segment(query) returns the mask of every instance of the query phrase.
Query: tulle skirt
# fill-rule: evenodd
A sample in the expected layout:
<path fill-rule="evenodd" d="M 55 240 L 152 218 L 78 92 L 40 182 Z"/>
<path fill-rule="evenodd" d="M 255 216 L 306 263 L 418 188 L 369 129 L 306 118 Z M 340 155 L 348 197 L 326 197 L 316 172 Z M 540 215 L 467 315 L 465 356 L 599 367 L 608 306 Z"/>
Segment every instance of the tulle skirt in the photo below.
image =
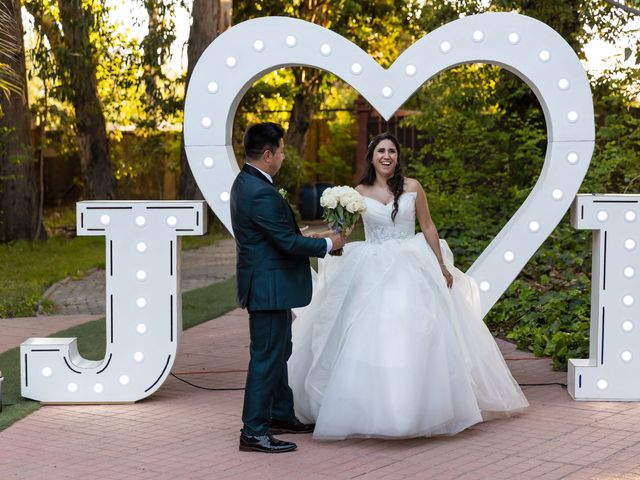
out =
<path fill-rule="evenodd" d="M 505 415 L 524 409 L 529 404 L 509 371 L 491 334 L 481 319 L 477 286 L 472 279 L 453 266 L 453 258 L 447 243 L 441 240 L 441 248 L 447 265 L 454 278 L 453 289 L 447 288 L 435 255 L 421 233 L 409 239 L 391 240 L 380 243 L 354 242 L 347 245 L 342 256 L 321 258 L 311 305 L 294 311 L 297 316 L 293 323 L 293 352 L 288 364 L 289 382 L 294 394 L 296 414 L 303 421 L 316 423 L 314 437 L 320 439 L 343 439 L 349 437 L 405 438 L 456 433 L 476 423 L 497 415 Z"/>

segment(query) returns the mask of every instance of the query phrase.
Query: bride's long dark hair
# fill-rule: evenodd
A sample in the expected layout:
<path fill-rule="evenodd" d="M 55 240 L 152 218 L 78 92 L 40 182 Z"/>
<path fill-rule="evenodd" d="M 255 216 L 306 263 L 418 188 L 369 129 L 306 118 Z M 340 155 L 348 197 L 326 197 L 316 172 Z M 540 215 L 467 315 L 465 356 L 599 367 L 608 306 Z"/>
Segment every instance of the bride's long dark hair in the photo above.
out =
<path fill-rule="evenodd" d="M 398 198 L 403 194 L 404 178 L 400 164 L 400 145 L 396 137 L 389 132 L 385 132 L 374 137 L 369 144 L 367 152 L 365 169 L 363 175 L 357 184 L 373 185 L 376 178 L 376 173 L 372 163 L 373 154 L 378 144 L 384 140 L 390 140 L 395 146 L 397 153 L 397 163 L 392 176 L 387 180 L 387 184 L 394 196 L 393 207 L 391 215 L 392 220 L 394 221 L 398 211 Z"/>

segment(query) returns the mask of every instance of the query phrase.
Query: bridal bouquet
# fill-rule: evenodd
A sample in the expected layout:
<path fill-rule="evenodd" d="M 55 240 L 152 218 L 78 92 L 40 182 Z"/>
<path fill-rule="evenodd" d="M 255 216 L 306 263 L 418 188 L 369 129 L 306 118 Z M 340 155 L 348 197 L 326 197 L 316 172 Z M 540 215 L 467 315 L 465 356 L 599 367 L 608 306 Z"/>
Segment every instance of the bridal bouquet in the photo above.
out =
<path fill-rule="evenodd" d="M 337 186 L 325 190 L 320 199 L 320 204 L 324 209 L 322 218 L 335 233 L 344 232 L 348 235 L 356 224 L 359 216 L 366 210 L 366 206 L 363 197 L 353 188 L 346 186 Z M 332 255 L 342 255 L 342 248 L 331 252 Z"/>

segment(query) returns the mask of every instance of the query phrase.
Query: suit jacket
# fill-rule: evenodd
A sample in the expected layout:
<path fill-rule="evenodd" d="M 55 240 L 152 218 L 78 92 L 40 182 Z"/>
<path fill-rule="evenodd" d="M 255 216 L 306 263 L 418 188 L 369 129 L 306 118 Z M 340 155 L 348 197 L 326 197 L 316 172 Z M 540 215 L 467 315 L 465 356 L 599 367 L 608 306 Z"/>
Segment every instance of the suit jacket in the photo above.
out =
<path fill-rule="evenodd" d="M 324 257 L 327 247 L 326 240 L 305 237 L 301 235 L 290 206 L 277 190 L 260 171 L 246 164 L 234 181 L 230 194 L 230 206 L 232 226 L 236 242 L 237 260 L 237 293 L 239 305 L 250 310 L 279 310 L 300 307 L 310 303 L 312 292 L 312 285 L 309 260 L 310 256 Z"/>

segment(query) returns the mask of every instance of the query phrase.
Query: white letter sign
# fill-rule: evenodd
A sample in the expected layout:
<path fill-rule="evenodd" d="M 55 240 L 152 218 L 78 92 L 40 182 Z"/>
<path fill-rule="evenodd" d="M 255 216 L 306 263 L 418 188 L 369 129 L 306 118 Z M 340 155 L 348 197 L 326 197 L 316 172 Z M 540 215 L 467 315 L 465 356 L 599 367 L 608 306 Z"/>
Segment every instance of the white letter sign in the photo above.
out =
<path fill-rule="evenodd" d="M 79 235 L 106 236 L 106 355 L 102 361 L 88 361 L 79 355 L 75 338 L 31 338 L 21 345 L 21 382 L 23 396 L 46 403 L 87 403 L 134 402 L 150 395 L 162 385 L 174 362 L 182 330 L 179 257 L 182 235 L 201 235 L 206 232 L 205 202 L 165 201 L 86 201 L 77 204 L 77 231 Z"/>
<path fill-rule="evenodd" d="M 581 195 L 577 196 L 572 209 L 572 224 L 575 228 L 593 230 L 592 286 L 591 305 L 590 344 L 589 359 L 569 359 L 568 372 L 568 391 L 575 400 L 640 400 L 640 306 L 640 283 L 637 276 L 640 260 L 637 243 L 640 239 L 638 220 L 640 213 L 640 195 Z"/>
<path fill-rule="evenodd" d="M 231 144 L 234 117 L 242 96 L 258 78 L 277 68 L 300 65 L 313 67 L 331 72 L 360 92 L 387 120 L 425 82 L 442 71 L 461 64 L 478 62 L 496 64 L 512 72 L 526 82 L 535 93 L 545 114 L 548 144 L 544 166 L 537 182 L 527 199 L 468 271 L 480 286 L 482 313 L 486 314 L 563 217 L 578 190 L 590 163 L 595 137 L 592 99 L 588 79 L 577 55 L 560 35 L 544 23 L 516 13 L 486 13 L 461 18 L 430 32 L 401 54 L 388 69 L 384 69 L 369 55 L 356 45 L 336 33 L 314 24 L 296 19 L 281 17 L 258 18 L 238 24 L 217 37 L 202 54 L 193 72 L 186 96 L 184 122 L 185 147 L 191 169 L 209 205 L 230 231 L 229 192 L 238 168 Z"/>
<path fill-rule="evenodd" d="M 229 190 L 239 170 L 231 144 L 235 114 L 242 97 L 255 81 L 274 69 L 291 66 L 306 66 L 329 71 L 359 91 L 387 120 L 421 86 L 436 74 L 461 64 L 479 62 L 499 65 L 515 74 L 532 88 L 544 111 L 548 141 L 543 169 L 529 196 L 468 271 L 480 288 L 482 311 L 485 315 L 560 221 L 576 195 L 590 164 L 595 138 L 592 98 L 588 78 L 577 55 L 560 35 L 542 22 L 516 13 L 488 13 L 460 18 L 429 33 L 400 55 L 388 69 L 382 68 L 372 57 L 344 37 L 312 23 L 285 17 L 256 18 L 236 25 L 217 37 L 201 55 L 190 79 L 185 99 L 184 126 L 185 148 L 191 169 L 206 200 L 230 232 Z M 23 395 L 46 402 L 85 402 L 134 401 L 152 393 L 165 379 L 173 362 L 181 329 L 178 268 L 179 235 L 200 235 L 204 230 L 203 203 L 159 202 L 83 202 L 79 207 L 79 233 L 107 236 L 107 357 L 101 362 L 89 362 L 78 357 L 75 339 L 31 339 L 22 346 Z M 622 395 L 616 375 L 586 363 L 578 375 L 586 398 L 592 398 L 589 384 L 604 386 L 600 391 Z M 636 299 L 631 290 L 619 299 L 629 314 Z M 627 348 L 615 354 L 625 362 L 633 362 L 633 349 Z M 612 237 L 633 223 L 627 210 L 623 211 L 627 223 L 608 232 Z M 634 330 L 631 316 L 621 323 L 625 335 Z M 606 207 L 607 221 L 614 222 L 617 210 Z M 631 264 L 623 266 L 623 275 L 635 273 Z M 607 303 L 618 301 L 607 296 Z"/>

